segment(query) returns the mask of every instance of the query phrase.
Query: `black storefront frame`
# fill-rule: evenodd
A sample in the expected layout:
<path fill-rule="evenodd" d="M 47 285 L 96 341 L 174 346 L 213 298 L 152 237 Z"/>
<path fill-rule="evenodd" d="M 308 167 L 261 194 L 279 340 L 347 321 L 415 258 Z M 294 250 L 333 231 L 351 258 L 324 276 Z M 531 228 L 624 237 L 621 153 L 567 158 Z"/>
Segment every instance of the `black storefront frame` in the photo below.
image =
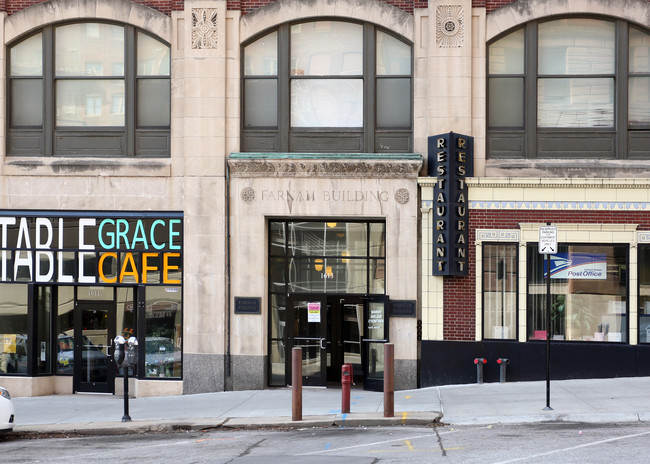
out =
<path fill-rule="evenodd" d="M 469 384 L 476 383 L 476 367 L 473 361 L 476 358 L 485 358 L 488 362 L 483 366 L 484 382 L 498 382 L 500 378 L 498 358 L 507 358 L 511 361 L 507 366 L 507 381 L 538 381 L 546 379 L 546 358 L 545 343 L 539 342 L 495 341 L 428 341 L 422 341 L 422 351 L 420 379 L 422 387 L 452 384 Z M 551 378 L 555 380 L 650 376 L 650 344 L 634 345 L 620 343 L 552 341 L 551 356 Z"/>
<path fill-rule="evenodd" d="M 285 324 L 291 314 L 288 307 L 292 297 L 308 297 L 309 295 L 326 300 L 331 297 L 368 299 L 375 296 L 388 298 L 386 294 L 386 284 L 385 280 L 387 263 L 386 250 L 386 221 L 382 219 L 317 218 L 270 218 L 267 220 L 268 242 L 267 246 L 268 252 L 267 259 L 268 269 L 268 309 L 267 366 L 268 370 L 267 381 L 269 386 L 287 386 L 291 379 L 287 378 L 291 360 L 285 356 L 284 380 L 280 382 L 274 380 L 272 355 L 274 343 L 282 345 L 284 351 L 291 344 L 289 338 L 289 330 L 284 330 L 281 337 L 273 337 L 273 304 L 275 300 L 284 302 Z M 329 259 L 354 258 L 366 260 L 366 293 L 314 292 L 291 292 L 289 288 L 289 259 L 290 255 L 288 225 L 290 223 L 346 223 L 365 224 L 367 236 L 365 257 L 350 256 L 308 255 L 314 259 Z M 371 260 L 384 261 L 384 290 L 382 294 L 370 293 L 371 275 L 370 277 L 371 268 L 368 264 Z M 371 242 L 370 237 L 372 224 L 382 224 L 383 228 L 382 255 L 371 255 Z M 284 243 L 283 242 L 284 255 L 273 254 L 273 236 L 272 223 L 283 223 Z M 285 257 L 284 270 L 284 285 L 279 289 L 274 291 L 278 286 L 274 285 L 272 267 L 273 258 L 280 258 Z M 390 314 L 388 308 L 388 302 L 386 302 L 386 315 Z M 388 315 L 385 324 L 389 325 Z"/>
<path fill-rule="evenodd" d="M 135 335 L 142 334 L 142 341 L 138 347 L 137 378 L 145 380 L 182 380 L 183 362 L 182 312 L 181 317 L 180 374 L 178 377 L 162 378 L 146 376 L 145 362 L 146 312 L 146 286 L 181 288 L 181 313 L 183 309 L 183 272 L 184 216 L 182 212 L 170 211 L 145 212 L 127 211 L 81 211 L 13 210 L 1 210 L 0 218 L 11 217 L 16 219 L 14 226 L 20 228 L 20 220 L 42 218 L 53 219 L 118 219 L 141 220 L 145 219 L 162 220 L 176 220 L 179 228 L 175 235 L 178 239 L 169 238 L 170 243 L 175 243 L 174 254 L 178 253 L 177 260 L 180 282 L 163 282 L 163 268 L 159 269 L 160 281 L 155 283 L 132 282 L 108 283 L 102 282 L 99 276 L 99 268 L 95 274 L 95 282 L 78 282 L 79 277 L 76 273 L 72 282 L 42 281 L 35 281 L 37 252 L 48 252 L 52 254 L 53 273 L 57 274 L 59 253 L 74 253 L 74 268 L 79 271 L 79 253 L 95 253 L 97 259 L 100 253 L 117 253 L 116 266 L 117 274 L 122 263 L 120 254 L 128 252 L 138 255 L 132 262 L 136 264 L 138 271 L 142 270 L 142 254 L 148 251 L 130 249 L 100 250 L 65 248 L 48 248 L 38 247 L 32 225 L 28 231 L 30 247 L 9 246 L 1 249 L 10 252 L 11 256 L 6 262 L 6 268 L 10 270 L 14 268 L 14 252 L 31 253 L 31 280 L 0 281 L 0 289 L 3 284 L 26 286 L 27 313 L 26 372 L 14 374 L 0 374 L 24 377 L 69 376 L 73 374 L 57 373 L 56 363 L 57 357 L 57 342 L 58 292 L 61 287 L 73 287 L 73 311 L 76 311 L 77 302 L 98 302 L 94 300 L 77 300 L 77 289 L 81 287 L 94 287 L 111 288 L 113 292 L 113 311 L 116 312 L 118 288 L 133 288 L 133 301 L 137 326 Z M 39 373 L 36 358 L 40 353 L 39 330 L 39 319 L 37 315 L 38 288 L 49 287 L 49 343 L 46 350 L 50 360 L 49 370 Z M 59 240 L 55 232 L 51 238 L 53 242 Z M 169 248 L 156 248 L 161 252 L 173 250 Z M 4 224 L 0 230 L 6 233 L 8 228 Z M 162 255 L 158 264 L 163 260 Z"/>
<path fill-rule="evenodd" d="M 484 382 L 500 382 L 500 366 L 496 360 L 500 358 L 506 358 L 510 361 L 507 367 L 507 381 L 537 381 L 546 379 L 546 342 L 528 339 L 524 342 L 513 340 L 483 340 L 477 341 L 423 340 L 421 348 L 420 381 L 422 387 L 455 384 L 471 384 L 477 381 L 474 359 L 483 357 L 488 361 L 483 367 Z M 650 376 L 650 343 L 633 345 L 629 343 L 629 322 L 627 322 L 627 342 L 551 340 L 551 376 L 552 380 Z M 628 244 L 618 242 L 606 243 L 563 242 L 559 245 L 599 246 L 626 247 L 626 271 L 627 319 L 630 320 L 630 248 Z M 531 242 L 527 245 L 536 251 L 537 243 Z M 527 285 L 530 277 L 527 269 Z"/>

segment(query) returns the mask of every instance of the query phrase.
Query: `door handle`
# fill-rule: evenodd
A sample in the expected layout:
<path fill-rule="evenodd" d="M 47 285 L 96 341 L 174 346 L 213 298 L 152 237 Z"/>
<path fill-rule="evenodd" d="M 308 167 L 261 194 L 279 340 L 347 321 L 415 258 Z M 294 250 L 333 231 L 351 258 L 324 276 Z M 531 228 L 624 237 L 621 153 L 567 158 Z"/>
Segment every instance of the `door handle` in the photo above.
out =
<path fill-rule="evenodd" d="M 321 338 L 320 341 L 320 348 L 322 349 L 326 349 L 325 342 L 325 338 Z"/>

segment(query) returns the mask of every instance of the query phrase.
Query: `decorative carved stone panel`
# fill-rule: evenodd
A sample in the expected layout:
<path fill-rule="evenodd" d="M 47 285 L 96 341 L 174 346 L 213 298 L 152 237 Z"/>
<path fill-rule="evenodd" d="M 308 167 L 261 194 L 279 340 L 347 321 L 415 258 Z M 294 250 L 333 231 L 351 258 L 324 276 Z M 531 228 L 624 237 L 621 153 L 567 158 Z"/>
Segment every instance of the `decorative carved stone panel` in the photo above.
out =
<path fill-rule="evenodd" d="M 458 5 L 442 5 L 437 7 L 436 12 L 436 42 L 439 48 L 457 48 L 462 46 L 464 42 L 464 31 L 465 27 L 464 18 L 464 10 L 462 6 Z"/>
<path fill-rule="evenodd" d="M 192 49 L 218 49 L 218 44 L 217 9 L 209 8 L 192 8 Z"/>
<path fill-rule="evenodd" d="M 343 178 L 347 177 L 396 178 L 416 178 L 422 165 L 422 161 L 410 161 L 406 160 L 394 161 L 384 161 L 370 160 L 362 161 L 340 160 L 297 160 L 275 159 L 229 159 L 230 173 L 235 177 L 304 177 Z"/>

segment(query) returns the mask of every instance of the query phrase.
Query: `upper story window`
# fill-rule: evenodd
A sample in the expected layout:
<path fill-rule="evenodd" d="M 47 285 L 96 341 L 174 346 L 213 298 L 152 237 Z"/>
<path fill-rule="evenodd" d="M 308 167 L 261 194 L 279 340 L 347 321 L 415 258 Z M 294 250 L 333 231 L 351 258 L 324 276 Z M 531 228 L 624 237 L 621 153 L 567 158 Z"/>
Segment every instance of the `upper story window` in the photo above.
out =
<path fill-rule="evenodd" d="M 49 26 L 12 46 L 9 51 L 9 118 L 7 155 L 144 156 L 170 156 L 170 46 L 132 27 L 105 23 L 75 23 L 58 26 Z"/>
<path fill-rule="evenodd" d="M 551 158 L 555 157 L 650 158 L 650 34 L 620 20 L 616 21 L 592 18 L 565 18 L 549 21 L 531 22 L 489 44 L 488 57 L 488 155 L 493 158 Z"/>
<path fill-rule="evenodd" d="M 243 116 L 242 151 L 301 152 L 412 152 L 412 46 L 373 25 L 333 21 L 317 21 L 282 26 L 245 46 L 243 52 Z"/>

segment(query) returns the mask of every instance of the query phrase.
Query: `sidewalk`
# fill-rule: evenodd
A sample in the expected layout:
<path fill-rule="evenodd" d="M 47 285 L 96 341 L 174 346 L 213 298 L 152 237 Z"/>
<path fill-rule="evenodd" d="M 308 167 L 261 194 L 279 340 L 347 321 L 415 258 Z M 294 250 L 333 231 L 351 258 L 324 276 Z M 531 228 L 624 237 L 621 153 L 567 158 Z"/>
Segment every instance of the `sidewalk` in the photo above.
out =
<path fill-rule="evenodd" d="M 383 418 L 383 393 L 353 389 L 351 393 L 351 413 L 341 415 L 341 389 L 304 388 L 302 398 L 302 421 L 292 421 L 292 392 L 290 388 L 129 399 L 130 422 L 121 422 L 124 411 L 123 397 L 108 395 L 60 395 L 14 399 L 16 411 L 16 433 L 82 433 L 113 434 L 154 431 L 197 430 L 216 428 L 303 427 L 401 425 L 429 425 L 439 422 L 446 424 L 532 423 L 546 421 L 591 422 L 627 422 L 650 421 L 650 377 L 611 379 L 567 380 L 551 382 L 551 410 L 546 410 L 546 382 L 495 383 L 478 385 L 453 385 L 394 392 L 394 418 Z"/>

